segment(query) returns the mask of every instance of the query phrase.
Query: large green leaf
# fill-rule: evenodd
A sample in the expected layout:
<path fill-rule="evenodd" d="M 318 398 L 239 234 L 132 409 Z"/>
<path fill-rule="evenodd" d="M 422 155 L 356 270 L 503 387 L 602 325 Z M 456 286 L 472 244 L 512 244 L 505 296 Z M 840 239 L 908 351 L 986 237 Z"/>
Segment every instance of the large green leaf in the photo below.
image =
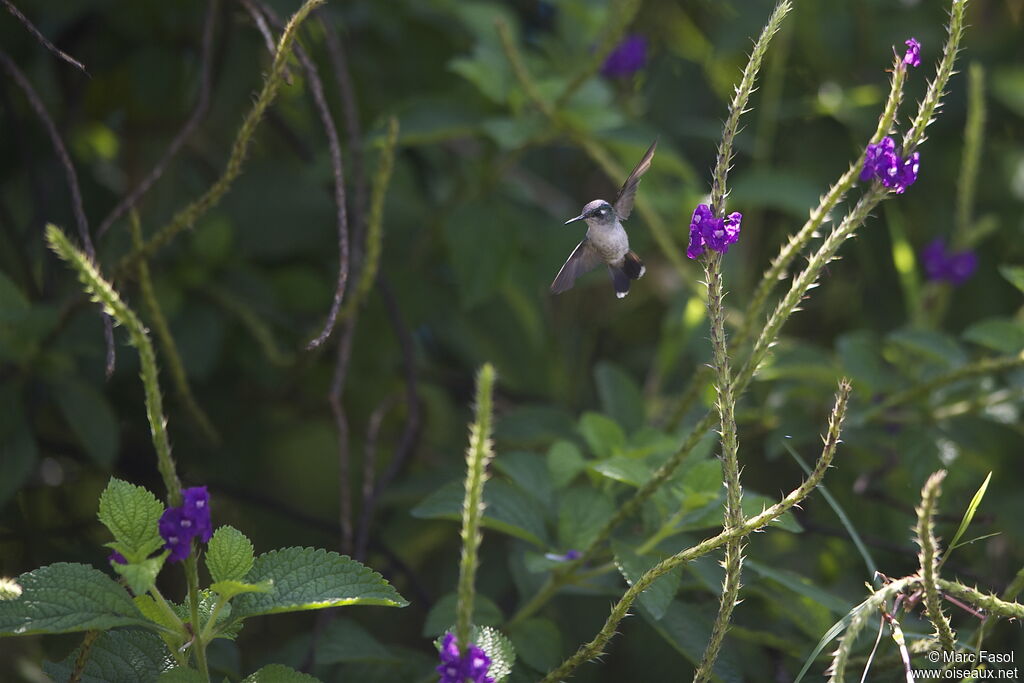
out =
<path fill-rule="evenodd" d="M 354 621 L 346 618 L 336 618 L 326 627 L 317 640 L 316 661 L 318 665 L 329 665 L 344 662 L 375 660 L 394 660 L 395 656 L 360 625 Z"/>
<path fill-rule="evenodd" d="M 484 526 L 522 539 L 541 547 L 547 544 L 547 534 L 543 512 L 532 498 L 517 488 L 503 481 L 494 480 L 487 483 L 484 490 L 484 501 L 486 505 L 482 522 Z M 412 516 L 420 518 L 460 520 L 464 495 L 462 482 L 451 482 L 430 495 L 411 511 Z"/>
<path fill-rule="evenodd" d="M 38 633 L 60 633 L 111 628 L 119 626 L 133 626 L 156 627 L 153 623 L 145 619 L 134 604 L 127 591 L 104 573 L 84 564 L 56 563 L 21 575 L 17 580 L 22 589 L 22 594 L 17 599 L 0 601 L 0 635 L 28 635 Z"/>
<path fill-rule="evenodd" d="M 600 458 L 608 458 L 625 447 L 625 435 L 621 426 L 607 416 L 596 413 L 588 412 L 579 419 L 579 431 L 583 436 L 594 455 Z"/>
<path fill-rule="evenodd" d="M 523 660 L 529 666 L 538 671 L 549 671 L 559 664 L 562 658 L 562 645 L 561 632 L 558 627 L 553 621 L 543 618 L 530 618 L 509 626 L 509 636 L 515 648 L 517 656 Z"/>
<path fill-rule="evenodd" d="M 553 483 L 556 488 L 562 488 L 568 485 L 581 472 L 586 468 L 586 461 L 575 444 L 564 440 L 555 442 L 547 452 L 547 466 Z"/>
<path fill-rule="evenodd" d="M 218 528 L 208 544 L 205 560 L 213 582 L 228 581 L 239 581 L 245 578 L 252 567 L 254 562 L 254 553 L 252 544 L 247 537 L 235 528 L 226 525 Z"/>
<path fill-rule="evenodd" d="M 674 599 L 680 585 L 682 568 L 678 567 L 655 580 L 639 597 L 640 602 L 650 613 L 655 620 L 659 620 L 664 616 L 669 605 Z M 660 561 L 658 557 L 638 555 L 633 548 L 617 540 L 613 540 L 612 547 L 618 569 L 631 587 L 646 572 Z"/>
<path fill-rule="evenodd" d="M 615 511 L 613 501 L 607 496 L 595 489 L 587 487 L 576 487 L 564 492 L 560 500 L 558 526 L 558 536 L 561 546 L 567 549 L 582 549 L 587 547 L 602 527 Z"/>
<path fill-rule="evenodd" d="M 632 377 L 618 366 L 607 362 L 601 362 L 595 368 L 594 375 L 599 395 L 604 412 L 616 420 L 627 433 L 632 433 L 644 424 L 644 401 L 639 387 Z"/>
<path fill-rule="evenodd" d="M 544 504 L 550 504 L 553 494 L 553 487 L 545 458 L 539 454 L 526 452 L 503 453 L 494 463 L 495 467 L 509 477 L 518 487 Z"/>
<path fill-rule="evenodd" d="M 232 602 L 233 610 L 231 619 L 235 621 L 256 615 L 308 610 L 347 605 L 375 605 L 403 607 L 409 604 L 387 581 L 371 569 L 348 557 L 320 549 L 295 547 L 271 551 L 257 557 L 245 581 L 255 584 L 269 580 L 273 582 L 273 589 L 267 593 L 249 593 L 239 596 Z"/>
<path fill-rule="evenodd" d="M 134 485 L 116 478 L 112 478 L 100 496 L 98 518 L 111 533 L 118 544 L 119 551 L 131 560 L 133 555 L 138 555 L 140 560 L 164 544 L 158 533 L 158 522 L 164 511 L 164 506 L 153 494 L 143 487 Z"/>
<path fill-rule="evenodd" d="M 610 458 L 594 462 L 590 466 L 591 470 L 607 478 L 636 487 L 641 486 L 649 480 L 652 473 L 652 467 L 643 460 L 625 456 L 615 456 Z"/>
<path fill-rule="evenodd" d="M 150 631 L 137 629 L 117 629 L 104 632 L 93 642 L 79 680 L 83 683 L 136 683 L 155 680 L 174 662 L 160 637 Z M 44 662 L 43 670 L 55 681 L 69 681 L 80 652 L 80 646 L 70 653 L 67 658 L 59 662 Z"/>
<path fill-rule="evenodd" d="M 972 325 L 964 331 L 963 338 L 994 350 L 1009 354 L 1018 353 L 1024 346 L 1024 324 L 1010 319 L 1002 318 L 988 318 Z"/>

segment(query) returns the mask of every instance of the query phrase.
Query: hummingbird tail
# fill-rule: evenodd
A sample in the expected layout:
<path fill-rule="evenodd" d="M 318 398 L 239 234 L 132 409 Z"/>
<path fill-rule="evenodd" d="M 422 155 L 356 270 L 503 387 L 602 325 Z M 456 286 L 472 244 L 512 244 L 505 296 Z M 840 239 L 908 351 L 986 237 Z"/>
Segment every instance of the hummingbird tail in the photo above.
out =
<path fill-rule="evenodd" d="M 630 286 L 630 279 L 626 272 L 623 268 L 608 265 L 609 273 L 612 279 L 614 289 L 617 297 L 621 299 L 628 295 Z"/>
<path fill-rule="evenodd" d="M 623 260 L 622 269 L 627 277 L 634 280 L 642 277 L 645 273 L 645 267 L 639 256 L 634 251 L 628 251 Z"/>

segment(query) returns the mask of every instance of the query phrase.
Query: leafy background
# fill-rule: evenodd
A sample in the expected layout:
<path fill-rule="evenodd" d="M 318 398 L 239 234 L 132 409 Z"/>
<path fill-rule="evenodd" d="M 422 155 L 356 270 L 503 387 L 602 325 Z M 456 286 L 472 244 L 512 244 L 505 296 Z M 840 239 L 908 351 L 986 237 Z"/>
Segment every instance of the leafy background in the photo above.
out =
<path fill-rule="evenodd" d="M 673 266 L 639 213 L 629 223 L 632 246 L 648 263 L 648 274 L 621 303 L 601 274 L 554 299 L 546 288 L 582 231 L 560 225 L 592 197 L 611 197 L 623 178 L 608 178 L 565 131 L 602 147 L 626 170 L 659 135 L 658 153 L 640 191 L 682 251 L 690 213 L 704 193 L 731 87 L 771 7 L 768 2 L 644 2 L 629 29 L 649 40 L 649 65 L 632 79 L 589 78 L 560 111 L 558 129 L 531 107 L 502 51 L 494 19 L 506 20 L 542 93 L 553 95 L 584 68 L 610 14 L 607 2 L 478 2 L 396 0 L 330 4 L 325 17 L 343 32 L 371 173 L 391 114 L 402 124 L 395 170 L 385 206 L 382 276 L 359 316 L 344 395 L 357 517 L 370 421 L 382 415 L 373 466 L 382 477 L 412 417 L 419 424 L 411 457 L 380 495 L 366 556 L 413 604 L 401 612 L 360 610 L 332 622 L 319 653 L 326 677 L 411 681 L 430 672 L 431 640 L 451 623 L 458 551 L 456 524 L 473 371 L 487 359 L 499 369 L 495 478 L 488 486 L 493 521 L 482 548 L 480 624 L 501 624 L 537 583 L 543 554 L 582 546 L 628 487 L 671 451 L 686 427 L 666 423 L 681 389 L 709 356 L 699 268 Z M 198 402 L 221 433 L 218 445 L 203 436 L 162 374 L 174 451 L 186 483 L 210 485 L 216 520 L 245 530 L 260 552 L 283 545 L 340 546 L 338 437 L 327 401 L 336 352 L 305 352 L 329 306 L 337 265 L 330 165 L 322 130 L 298 69 L 263 123 L 243 174 L 220 205 L 151 262 L 156 287 Z M 801 475 L 781 444 L 813 457 L 837 377 L 851 375 L 860 413 L 879 397 L 971 360 L 1024 347 L 1020 290 L 1024 191 L 1024 65 L 1019 44 L 1024 12 L 1013 0 L 972 2 L 963 60 L 985 66 L 988 115 L 971 237 L 981 262 L 976 276 L 953 292 L 928 286 L 908 253 L 953 232 L 966 106 L 966 75 L 954 76 L 946 108 L 929 130 L 919 183 L 872 218 L 788 326 L 773 359 L 738 407 L 744 480 L 750 499 L 791 489 Z M 43 248 L 43 223 L 73 226 L 66 182 L 43 130 L 13 82 L 0 79 L 0 574 L 8 576 L 63 559 L 105 565 L 95 500 L 111 474 L 159 490 L 133 355 L 119 335 L 117 373 L 104 382 L 100 318 L 85 306 L 61 316 L 78 291 L 72 276 Z M 907 106 L 918 100 L 944 35 L 944 3 L 843 1 L 799 4 L 771 49 L 738 149 L 729 206 L 744 213 L 743 238 L 726 259 L 727 303 L 737 321 L 769 259 L 872 132 L 894 46 L 912 34 L 923 42 L 924 64 L 909 76 Z M 89 77 L 52 58 L 8 15 L 0 16 L 0 43 L 39 91 L 72 153 L 92 226 L 148 171 L 193 109 L 204 3 L 85 2 L 35 2 L 21 7 L 45 34 L 87 66 Z M 853 519 L 884 573 L 899 577 L 918 566 L 908 532 L 918 491 L 929 471 L 950 467 L 939 533 L 950 537 L 965 505 L 988 471 L 995 475 L 972 532 L 1000 534 L 957 550 L 946 571 L 998 592 L 1024 563 L 1021 483 L 1020 370 L 922 401 L 880 423 L 851 424 L 827 484 Z M 789 679 L 822 633 L 862 596 L 866 570 L 831 510 L 816 496 L 786 524 L 751 541 L 744 601 L 719 671 L 730 680 Z M 211 109 L 176 161 L 139 206 L 144 230 L 154 230 L 214 180 L 270 59 L 241 5 L 227 1 L 217 12 Z M 717 566 L 706 561 L 678 577 L 680 594 L 661 617 L 630 619 L 601 666 L 583 667 L 577 680 L 672 680 L 701 645 L 716 602 Z M 603 583 L 564 594 L 512 635 L 521 657 L 514 681 L 554 665 L 597 629 L 620 582 L 612 575 Z M 250 623 L 238 642 L 213 653 L 224 672 L 250 671 L 265 660 L 300 663 L 316 617 L 286 616 Z M 679 484 L 695 513 L 691 530 L 668 541 L 678 547 L 712 525 L 720 481 L 709 443 Z M 36 661 L 63 658 L 77 638 L 0 641 L 0 677 L 31 680 Z M 337 122 L 343 111 L 317 28 L 302 39 L 318 61 Z M 130 245 L 123 219 L 98 246 L 108 268 Z M 1019 626 L 1002 625 L 990 642 L 992 650 L 1021 645 Z M 624 556 L 647 527 L 640 521 L 619 531 Z M 710 389 L 682 420 L 689 425 L 711 405 Z M 136 309 L 142 304 L 133 283 L 118 283 Z M 971 629 L 972 618 L 960 612 L 953 625 Z M 417 410 L 405 399 L 413 375 Z M 296 3 L 273 2 L 285 16 Z"/>

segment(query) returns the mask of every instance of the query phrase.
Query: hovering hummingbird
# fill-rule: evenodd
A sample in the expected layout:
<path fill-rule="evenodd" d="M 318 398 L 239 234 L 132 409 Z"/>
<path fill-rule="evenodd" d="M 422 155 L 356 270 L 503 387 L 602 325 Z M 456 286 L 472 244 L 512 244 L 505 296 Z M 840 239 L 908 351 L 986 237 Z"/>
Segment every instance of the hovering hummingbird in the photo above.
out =
<path fill-rule="evenodd" d="M 580 220 L 585 220 L 588 225 L 586 236 L 573 251 L 558 273 L 551 286 L 551 292 L 558 294 L 572 288 L 576 279 L 603 263 L 607 264 L 617 298 L 623 298 L 629 293 L 630 281 L 644 276 L 645 268 L 638 255 L 629 249 L 628 236 L 621 222 L 627 219 L 631 214 L 637 189 L 642 175 L 649 170 L 657 144 L 655 140 L 623 185 L 613 205 L 602 199 L 596 199 L 585 205 L 580 215 L 567 221 L 565 225 Z"/>

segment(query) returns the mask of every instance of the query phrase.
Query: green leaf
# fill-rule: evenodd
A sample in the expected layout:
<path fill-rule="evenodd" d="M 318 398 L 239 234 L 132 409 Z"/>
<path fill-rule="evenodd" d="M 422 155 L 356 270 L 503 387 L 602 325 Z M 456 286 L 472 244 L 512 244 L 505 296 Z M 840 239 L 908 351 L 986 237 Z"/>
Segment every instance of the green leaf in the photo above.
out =
<path fill-rule="evenodd" d="M 604 477 L 636 487 L 640 486 L 650 479 L 652 468 L 643 460 L 625 456 L 615 456 L 604 460 L 598 461 L 590 465 L 590 469 Z"/>
<path fill-rule="evenodd" d="M 541 547 L 546 547 L 547 531 L 543 512 L 532 498 L 517 488 L 502 480 L 492 480 L 484 489 L 484 501 L 486 505 L 481 523 L 486 527 L 522 539 Z M 413 517 L 428 519 L 461 520 L 461 510 L 464 498 L 463 482 L 457 481 L 448 484 L 435 491 L 411 511 Z"/>
<path fill-rule="evenodd" d="M 430 610 L 424 624 L 422 634 L 426 637 L 437 637 L 450 630 L 456 620 L 455 616 L 457 593 L 449 593 L 439 599 Z M 472 623 L 480 626 L 498 625 L 502 623 L 504 618 L 500 609 L 493 601 L 486 596 L 478 593 L 474 600 Z"/>
<path fill-rule="evenodd" d="M 112 534 L 121 547 L 128 551 L 125 555 L 128 560 L 142 559 L 163 545 L 158 530 L 158 522 L 164 510 L 164 505 L 159 501 L 146 489 L 112 477 L 100 497 L 98 518 Z"/>
<path fill-rule="evenodd" d="M 957 543 L 966 531 L 974 517 L 985 495 L 993 473 L 990 471 L 986 478 L 972 498 L 963 516 L 959 526 L 951 541 L 939 564 L 939 570 L 943 566 L 953 549 L 957 547 Z"/>
<path fill-rule="evenodd" d="M 887 337 L 887 341 L 896 345 L 911 354 L 914 359 L 927 359 L 937 363 L 947 368 L 959 367 L 967 362 L 967 355 L 955 339 L 944 333 L 935 331 L 918 329 L 906 329 L 893 332 Z"/>
<path fill-rule="evenodd" d="M 149 628 L 155 626 L 143 617 L 124 588 L 100 571 L 83 564 L 57 563 L 21 575 L 17 580 L 23 591 L 20 597 L 12 600 L 0 601 L 0 635 L 29 635 L 37 633 L 61 633 L 112 628 L 119 626 L 141 626 Z"/>
<path fill-rule="evenodd" d="M 273 591 L 273 583 L 270 579 L 256 584 L 232 580 L 215 581 L 209 588 L 225 599 L 229 600 L 238 595 L 246 593 L 267 593 Z"/>
<path fill-rule="evenodd" d="M 267 594 L 249 593 L 238 596 L 233 602 L 232 621 L 257 615 L 308 610 L 359 604 L 403 607 L 409 604 L 387 581 L 371 569 L 348 557 L 320 549 L 293 547 L 268 552 L 257 557 L 251 570 L 246 578 L 249 583 L 257 584 L 268 580 L 273 581 L 273 590 Z"/>
<path fill-rule="evenodd" d="M 447 66 L 451 71 L 460 75 L 475 86 L 482 94 L 497 104 L 503 104 L 507 99 L 512 76 L 508 61 L 500 49 L 496 45 L 480 42 L 475 45 L 472 56 L 453 58 Z"/>
<path fill-rule="evenodd" d="M 640 594 L 639 600 L 655 620 L 661 620 L 678 591 L 681 580 L 682 567 L 677 567 L 656 580 Z M 616 565 L 625 580 L 631 587 L 642 575 L 659 562 L 661 558 L 636 554 L 635 550 L 618 540 L 612 540 L 612 546 Z"/>
<path fill-rule="evenodd" d="M 243 580 L 252 567 L 254 560 L 254 554 L 253 545 L 243 533 L 232 527 L 226 525 L 220 527 L 216 530 L 208 544 L 205 561 L 213 582 L 229 581 L 233 580 L 238 581 Z"/>
<path fill-rule="evenodd" d="M 988 318 L 972 325 L 965 330 L 962 335 L 964 339 L 971 341 L 990 349 L 1004 353 L 1011 354 L 1019 352 L 1024 346 L 1024 325 L 1016 321 L 1004 318 Z"/>
<path fill-rule="evenodd" d="M 547 466 L 555 488 L 563 488 L 573 481 L 579 473 L 586 469 L 586 461 L 575 444 L 564 440 L 555 442 L 547 452 Z"/>
<path fill-rule="evenodd" d="M 1024 266 L 999 265 L 998 269 L 1001 275 L 1008 281 L 1024 293 Z"/>
<path fill-rule="evenodd" d="M 502 453 L 501 458 L 497 458 L 494 462 L 495 467 L 510 478 L 521 490 L 546 505 L 550 503 L 553 496 L 553 488 L 545 459 L 538 454 L 526 452 Z"/>
<path fill-rule="evenodd" d="M 548 671 L 556 667 L 562 661 L 562 646 L 561 631 L 553 621 L 543 618 L 530 618 L 509 626 L 509 636 L 515 648 L 516 654 L 529 666 L 538 671 Z"/>
<path fill-rule="evenodd" d="M 487 626 L 474 628 L 473 642 L 483 650 L 491 660 L 488 675 L 498 683 L 508 676 L 512 671 L 516 656 L 515 649 L 511 641 L 498 630 Z"/>
<path fill-rule="evenodd" d="M 154 598 L 147 594 L 145 595 L 137 595 L 133 600 L 135 605 L 146 618 L 172 631 L 180 628 L 180 624 L 172 619 L 167 613 L 158 606 Z"/>
<path fill-rule="evenodd" d="M 685 604 L 677 600 L 671 603 L 660 620 L 654 620 L 642 605 L 640 611 L 650 625 L 675 649 L 695 665 L 700 662 L 711 633 L 711 621 L 708 611 L 695 605 Z M 715 676 L 728 683 L 741 683 L 744 679 L 738 659 L 738 651 L 728 648 L 723 648 L 713 668 Z"/>
<path fill-rule="evenodd" d="M 118 450 L 119 432 L 116 417 L 105 396 L 91 385 L 76 379 L 62 382 L 59 386 L 54 387 L 53 396 L 72 430 L 92 460 L 104 468 L 111 468 Z"/>
<path fill-rule="evenodd" d="M 326 666 L 343 662 L 365 661 L 370 660 L 391 661 L 397 659 L 394 655 L 356 622 L 346 618 L 335 618 L 323 631 L 317 641 L 316 660 L 318 665 Z"/>
<path fill-rule="evenodd" d="M 309 675 L 304 674 L 286 666 L 278 664 L 272 664 L 262 668 L 245 678 L 241 683 L 319 683 L 319 679 Z"/>
<path fill-rule="evenodd" d="M 154 586 L 156 578 L 165 563 L 166 553 L 145 559 L 140 562 L 130 562 L 126 565 L 115 562 L 111 563 L 112 568 L 125 580 L 133 594 L 137 596 L 145 594 Z"/>
<path fill-rule="evenodd" d="M 815 604 L 820 605 L 837 615 L 843 615 L 849 612 L 852 607 L 848 602 L 818 587 L 809 579 L 789 570 L 774 568 L 749 559 L 744 560 L 744 564 L 758 574 L 777 583 L 798 594 L 809 599 Z"/>
<path fill-rule="evenodd" d="M 621 427 L 615 422 L 604 415 L 588 412 L 581 417 L 579 423 L 579 430 L 586 441 L 592 453 L 599 458 L 608 458 L 625 447 L 625 435 Z"/>
<path fill-rule="evenodd" d="M 559 503 L 558 536 L 561 547 L 569 549 L 582 549 L 588 547 L 602 527 L 615 512 L 614 502 L 601 492 L 589 487 L 576 487 L 566 491 L 562 496 Z"/>
<path fill-rule="evenodd" d="M 644 400 L 639 387 L 632 377 L 618 366 L 607 362 L 601 362 L 595 367 L 594 375 L 602 407 L 605 413 L 617 421 L 627 433 L 633 433 L 644 424 Z"/>
<path fill-rule="evenodd" d="M 93 642 L 80 679 L 80 683 L 134 683 L 157 680 L 168 664 L 170 656 L 162 640 L 151 631 L 136 629 L 118 629 L 104 632 Z M 80 652 L 80 646 L 70 653 L 67 658 L 59 662 L 44 662 L 43 669 L 54 681 L 65 681 L 70 679 Z"/>

